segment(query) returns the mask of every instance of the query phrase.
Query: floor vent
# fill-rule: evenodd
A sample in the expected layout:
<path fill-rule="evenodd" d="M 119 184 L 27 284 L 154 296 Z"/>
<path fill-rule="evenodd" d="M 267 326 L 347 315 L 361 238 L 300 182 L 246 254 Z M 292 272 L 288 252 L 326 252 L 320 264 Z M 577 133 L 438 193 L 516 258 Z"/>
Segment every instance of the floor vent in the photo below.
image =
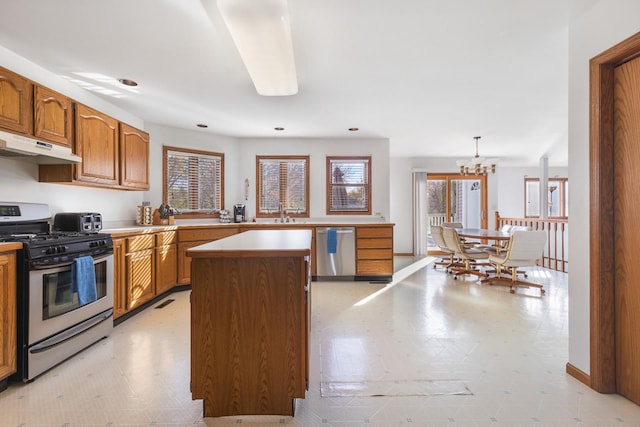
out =
<path fill-rule="evenodd" d="M 162 302 L 162 303 L 155 307 L 155 309 L 159 309 L 163 308 L 169 304 L 175 301 L 173 300 L 175 299 L 169 299 Z"/>

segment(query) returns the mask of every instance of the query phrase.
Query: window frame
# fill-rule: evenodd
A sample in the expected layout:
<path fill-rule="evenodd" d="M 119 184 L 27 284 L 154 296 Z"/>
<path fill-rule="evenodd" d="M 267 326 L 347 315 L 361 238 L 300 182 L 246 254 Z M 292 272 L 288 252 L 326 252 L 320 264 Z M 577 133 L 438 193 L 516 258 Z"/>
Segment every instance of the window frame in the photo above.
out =
<path fill-rule="evenodd" d="M 553 219 L 568 219 L 568 208 L 567 204 L 568 198 L 568 178 L 553 177 L 547 179 L 548 185 L 553 182 L 557 182 L 560 193 L 558 198 L 560 206 L 560 215 L 549 215 L 548 218 Z M 540 178 L 534 177 L 524 177 L 524 218 L 540 218 L 540 214 L 536 215 L 529 214 L 529 198 L 528 183 L 538 183 L 538 195 L 540 191 Z"/>
<path fill-rule="evenodd" d="M 326 156 L 326 201 L 325 205 L 326 209 L 326 215 L 372 215 L 372 156 Z M 357 163 L 367 161 L 366 174 L 367 182 L 363 184 L 357 184 L 349 183 L 342 186 L 349 187 L 360 186 L 366 189 L 366 196 L 367 210 L 332 210 L 332 197 L 334 186 L 340 186 L 341 185 L 332 183 L 332 161 Z"/>
<path fill-rule="evenodd" d="M 219 157 L 220 161 L 220 209 L 224 209 L 225 203 L 224 162 L 224 153 L 170 146 L 163 145 L 163 185 L 162 196 L 163 204 L 166 204 L 168 200 L 168 190 L 167 179 L 168 169 L 167 165 L 168 155 L 169 151 L 191 154 L 215 157 Z M 213 211 L 209 212 L 193 210 L 188 210 L 186 211 L 181 211 L 175 215 L 182 219 L 199 218 L 217 218 L 220 216 L 219 211 Z"/>
<path fill-rule="evenodd" d="M 255 205 L 256 218 L 280 218 L 280 211 L 268 212 L 261 211 L 262 200 L 261 196 L 262 180 L 260 164 L 262 160 L 279 160 L 283 162 L 280 166 L 282 168 L 287 165 L 288 161 L 299 161 L 303 160 L 305 163 L 304 177 L 305 181 L 304 186 L 305 212 L 301 212 L 287 211 L 285 215 L 294 218 L 310 218 L 310 155 L 256 155 L 256 207 Z M 286 187 L 281 186 L 279 190 L 281 201 L 286 192 Z"/>

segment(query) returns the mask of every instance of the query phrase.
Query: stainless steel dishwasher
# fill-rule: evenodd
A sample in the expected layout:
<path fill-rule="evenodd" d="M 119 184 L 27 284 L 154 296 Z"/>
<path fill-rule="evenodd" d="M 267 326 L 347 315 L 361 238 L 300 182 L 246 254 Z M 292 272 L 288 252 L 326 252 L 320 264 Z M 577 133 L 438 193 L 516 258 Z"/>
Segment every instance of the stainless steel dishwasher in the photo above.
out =
<path fill-rule="evenodd" d="M 353 280 L 356 271 L 355 254 L 355 227 L 316 227 L 316 271 L 318 280 Z"/>

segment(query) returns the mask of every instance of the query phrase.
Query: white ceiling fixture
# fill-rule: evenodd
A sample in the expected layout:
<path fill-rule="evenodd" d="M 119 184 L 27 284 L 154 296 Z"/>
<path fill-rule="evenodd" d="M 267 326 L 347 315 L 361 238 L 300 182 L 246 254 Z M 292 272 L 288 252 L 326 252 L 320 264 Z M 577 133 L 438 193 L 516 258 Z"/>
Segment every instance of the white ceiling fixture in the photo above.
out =
<path fill-rule="evenodd" d="M 230 33 L 258 93 L 264 96 L 285 96 L 297 94 L 298 89 L 287 1 L 283 0 L 217 0 L 217 6 Z"/>
<path fill-rule="evenodd" d="M 486 175 L 490 172 L 495 174 L 498 159 L 494 158 L 486 159 L 478 155 L 478 143 L 481 136 L 474 136 L 476 148 L 475 156 L 469 160 L 459 160 L 455 162 L 460 169 L 460 175 L 467 175 L 474 174 L 477 175 Z"/>

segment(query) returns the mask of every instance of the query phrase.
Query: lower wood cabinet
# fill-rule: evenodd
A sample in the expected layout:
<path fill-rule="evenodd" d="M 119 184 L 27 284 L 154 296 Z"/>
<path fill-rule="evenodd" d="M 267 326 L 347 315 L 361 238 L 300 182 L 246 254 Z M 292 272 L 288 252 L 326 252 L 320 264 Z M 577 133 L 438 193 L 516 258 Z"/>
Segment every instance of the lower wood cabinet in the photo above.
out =
<path fill-rule="evenodd" d="M 302 224 L 289 225 L 273 224 L 257 224 L 247 223 L 189 227 L 155 232 L 143 231 L 137 234 L 131 233 L 113 236 L 115 267 L 114 318 L 118 318 L 177 285 L 191 285 L 191 258 L 186 256 L 186 252 L 191 248 L 253 229 L 312 229 L 311 260 L 315 260 L 315 243 L 313 226 L 306 226 Z M 356 225 L 356 278 L 390 278 L 393 274 L 393 224 Z M 312 277 L 316 272 L 315 262 L 311 262 L 310 271 Z"/>
<path fill-rule="evenodd" d="M 178 258 L 177 241 L 177 231 L 168 231 L 162 232 L 156 234 L 155 262 L 155 291 L 157 295 L 164 293 L 174 287 L 177 283 Z"/>
<path fill-rule="evenodd" d="M 0 252 L 0 381 L 4 380 L 12 374 L 16 372 L 17 367 L 16 363 L 17 359 L 17 336 L 16 338 L 17 326 L 16 275 L 16 257 L 15 252 Z"/>
<path fill-rule="evenodd" d="M 240 227 L 231 225 L 226 225 L 215 229 L 209 228 L 193 228 L 178 230 L 178 283 L 183 285 L 191 283 L 191 258 L 186 256 L 186 251 L 191 248 L 197 246 L 226 237 L 231 236 L 240 232 Z"/>
<path fill-rule="evenodd" d="M 119 317 L 140 306 L 174 287 L 177 282 L 177 231 L 165 231 L 156 233 L 144 233 L 113 239 L 115 272 L 114 277 L 114 319 Z"/>
<path fill-rule="evenodd" d="M 154 283 L 155 275 L 154 266 L 155 268 L 154 256 L 155 238 L 153 234 L 143 234 L 126 238 L 126 252 L 125 257 L 126 267 L 127 297 L 127 308 L 130 310 L 152 299 L 155 295 L 155 288 Z"/>
<path fill-rule="evenodd" d="M 123 238 L 113 239 L 114 271 L 114 319 L 121 316 L 127 312 L 127 287 L 125 267 L 126 266 L 125 249 L 125 239 Z"/>
<path fill-rule="evenodd" d="M 356 227 L 356 276 L 380 276 L 391 277 L 393 274 L 393 225 L 385 225 L 378 226 L 360 226 Z"/>

